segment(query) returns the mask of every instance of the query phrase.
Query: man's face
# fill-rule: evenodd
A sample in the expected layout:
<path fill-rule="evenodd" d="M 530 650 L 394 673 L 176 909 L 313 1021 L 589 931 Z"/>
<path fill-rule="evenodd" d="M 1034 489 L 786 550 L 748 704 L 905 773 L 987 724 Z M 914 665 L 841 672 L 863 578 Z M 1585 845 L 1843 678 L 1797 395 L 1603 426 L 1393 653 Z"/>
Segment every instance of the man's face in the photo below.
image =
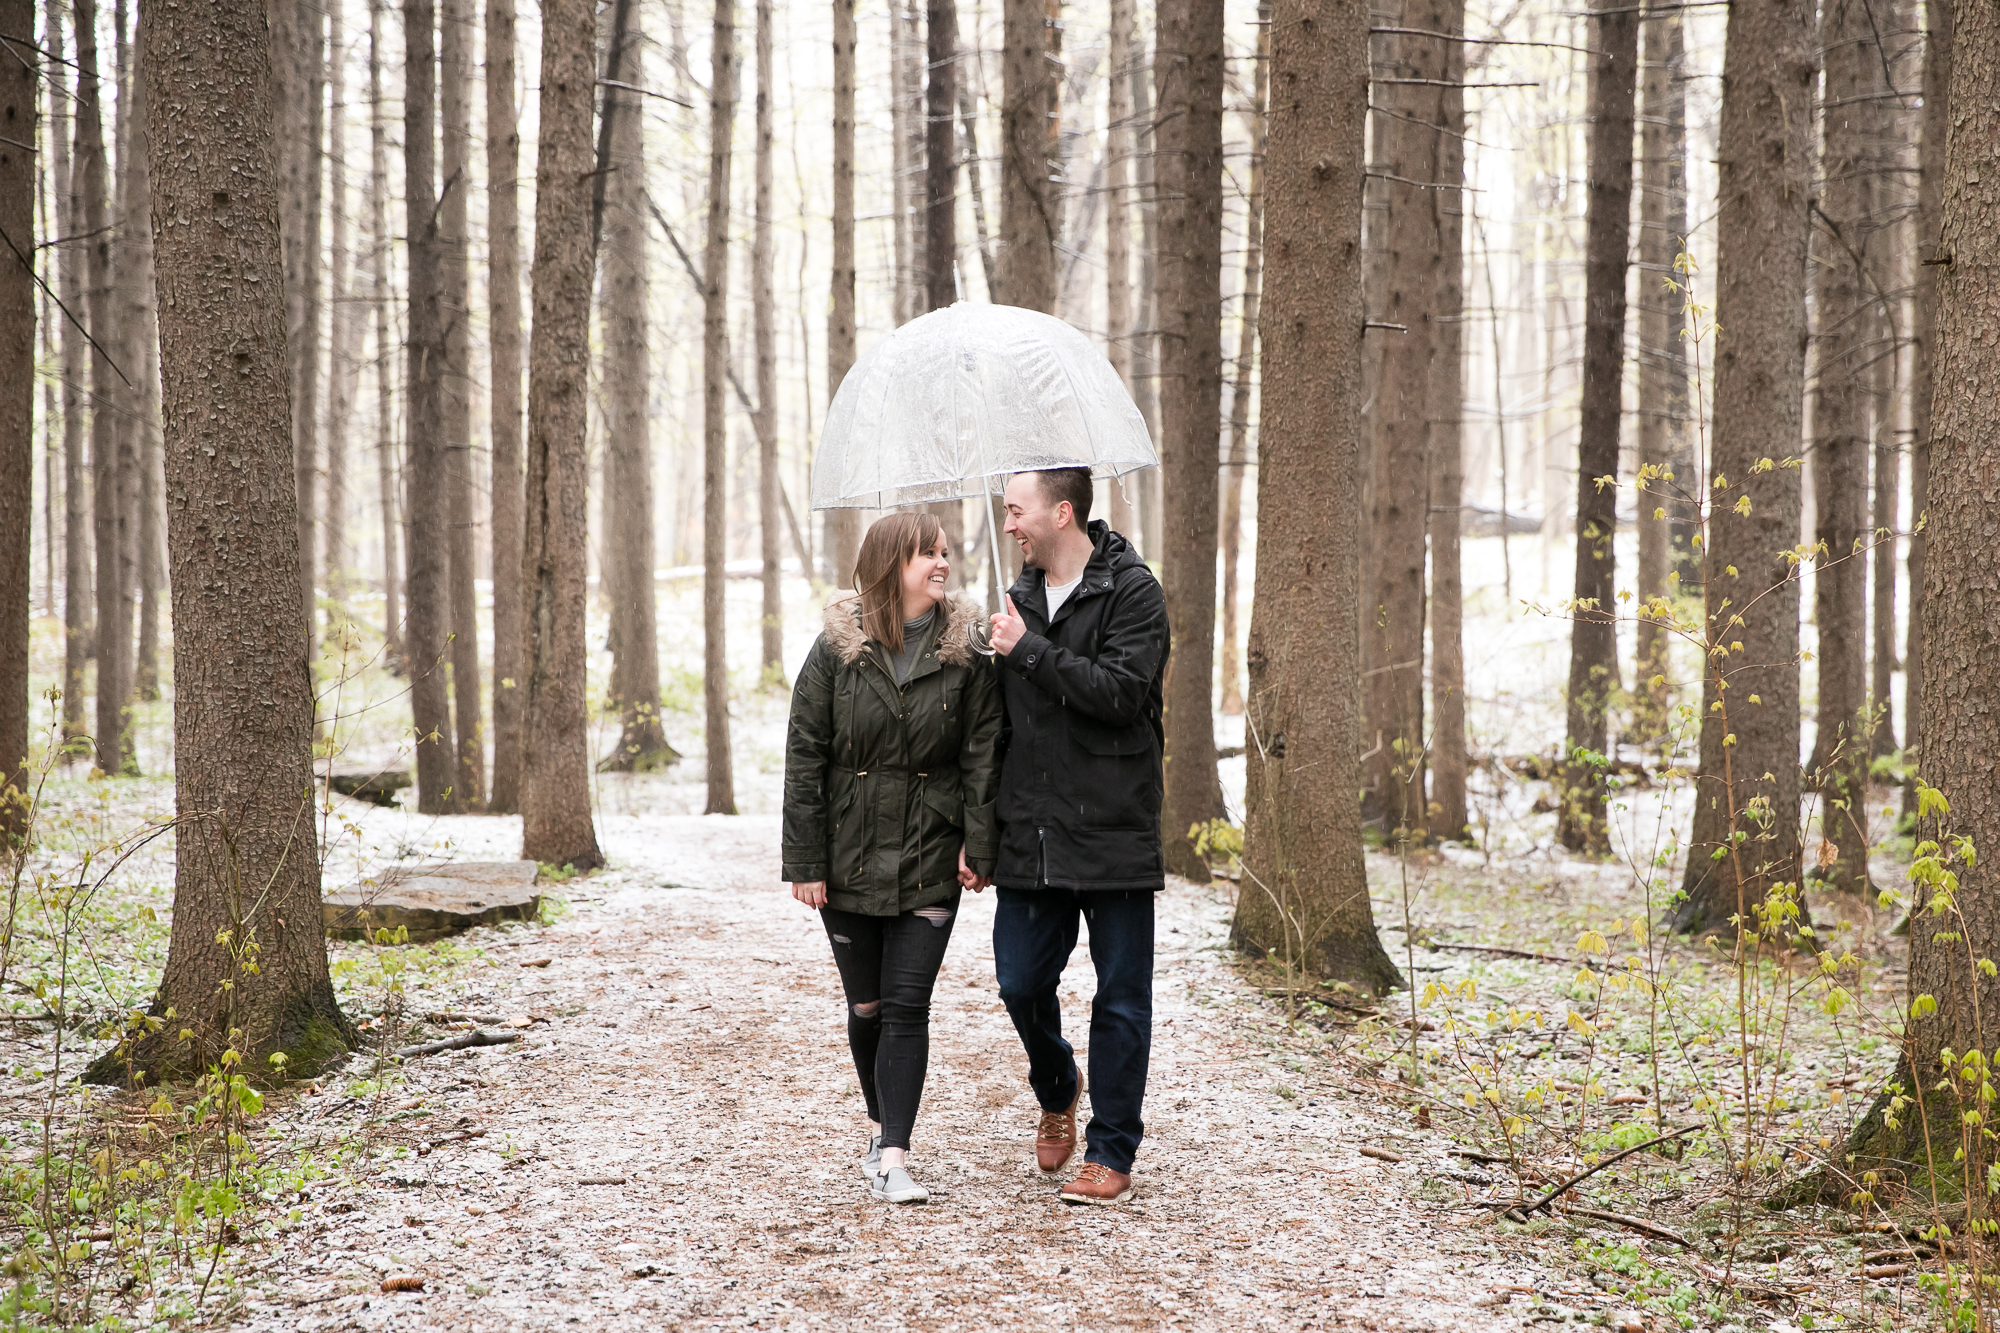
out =
<path fill-rule="evenodd" d="M 1004 529 L 1020 546 L 1025 564 L 1046 569 L 1044 561 L 1053 555 L 1059 530 L 1069 525 L 1070 509 L 1066 502 L 1051 506 L 1037 473 L 1025 472 L 1014 475 L 1007 484 L 1004 495 L 1006 518 Z"/>

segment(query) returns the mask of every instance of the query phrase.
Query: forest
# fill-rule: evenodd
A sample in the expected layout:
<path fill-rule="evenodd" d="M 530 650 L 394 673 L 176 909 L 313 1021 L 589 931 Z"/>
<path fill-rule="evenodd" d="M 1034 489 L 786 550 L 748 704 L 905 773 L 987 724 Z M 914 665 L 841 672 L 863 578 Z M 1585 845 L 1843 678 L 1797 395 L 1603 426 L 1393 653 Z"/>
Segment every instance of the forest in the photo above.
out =
<path fill-rule="evenodd" d="M 2000 827 L 2000 660 L 1990 627 L 2000 575 L 2000 9 L 1936 0 L 829 0 L 264 0 L 0 0 L 0 1319 L 11 1328 L 715 1327 L 1504 1329 L 1571 1319 L 1625 1329 L 1993 1328 L 2000 1257 L 2000 901 L 1984 898 Z M 962 302 L 1042 311 L 1084 335 L 1136 405 L 1159 465 L 1097 480 L 1093 512 L 1133 544 L 1166 593 L 1163 842 L 1146 1153 L 1130 1213 L 1043 1208 L 1014 1142 L 1033 1110 L 994 982 L 990 900 L 971 898 L 934 1002 L 926 1209 L 869 1210 L 824 1145 L 862 1110 L 819 929 L 783 892 L 778 849 L 790 690 L 878 510 L 812 507 L 814 458 L 848 372 L 897 328 Z M 1022 566 L 998 501 L 937 502 L 955 588 L 996 612 Z M 449 919 L 380 914 L 383 894 L 412 883 L 505 899 Z"/>

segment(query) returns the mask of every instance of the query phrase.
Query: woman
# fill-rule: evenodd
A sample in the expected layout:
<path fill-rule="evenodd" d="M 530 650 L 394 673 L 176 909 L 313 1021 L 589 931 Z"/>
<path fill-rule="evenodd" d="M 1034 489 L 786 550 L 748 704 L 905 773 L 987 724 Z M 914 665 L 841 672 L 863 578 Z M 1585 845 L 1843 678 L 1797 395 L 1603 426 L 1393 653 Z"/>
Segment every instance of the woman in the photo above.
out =
<path fill-rule="evenodd" d="M 783 873 L 798 900 L 820 911 L 846 993 L 849 1042 L 869 1116 L 878 1126 L 861 1169 L 875 1198 L 894 1203 L 924 1203 L 929 1194 L 909 1174 L 906 1156 L 927 1066 L 929 1003 L 964 887 L 980 891 L 990 882 L 997 848 L 994 814 L 1002 707 L 992 667 L 974 651 L 969 631 L 983 618 L 980 608 L 965 598 L 946 598 L 949 555 L 942 527 L 930 513 L 897 513 L 875 522 L 862 541 L 856 568 L 857 593 L 836 594 L 795 686 L 788 733 L 783 822 Z"/>

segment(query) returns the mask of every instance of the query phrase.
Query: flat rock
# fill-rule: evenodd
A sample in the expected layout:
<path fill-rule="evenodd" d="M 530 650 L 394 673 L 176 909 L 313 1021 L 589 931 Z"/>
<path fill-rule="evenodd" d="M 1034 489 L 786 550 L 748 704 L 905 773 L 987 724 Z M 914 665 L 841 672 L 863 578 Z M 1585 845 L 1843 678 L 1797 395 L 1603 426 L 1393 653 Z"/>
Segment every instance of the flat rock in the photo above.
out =
<path fill-rule="evenodd" d="M 369 881 L 322 895 L 323 924 L 329 935 L 350 939 L 365 938 L 365 930 L 407 928 L 409 942 L 428 942 L 480 925 L 509 920 L 532 921 L 538 919 L 541 897 L 533 888 L 538 866 L 532 861 L 518 860 L 388 868 Z"/>
<path fill-rule="evenodd" d="M 332 792 L 383 806 L 392 807 L 398 805 L 398 793 L 411 785 L 411 776 L 406 770 L 361 768 L 336 768 L 324 778 Z"/>

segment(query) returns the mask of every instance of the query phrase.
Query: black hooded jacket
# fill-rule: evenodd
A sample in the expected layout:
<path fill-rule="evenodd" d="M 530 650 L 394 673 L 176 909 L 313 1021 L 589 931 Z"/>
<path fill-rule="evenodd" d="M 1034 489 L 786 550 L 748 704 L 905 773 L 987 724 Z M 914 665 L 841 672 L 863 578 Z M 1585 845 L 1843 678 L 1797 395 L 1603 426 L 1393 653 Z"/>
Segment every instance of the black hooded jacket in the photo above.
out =
<path fill-rule="evenodd" d="M 997 806 L 1000 835 L 996 884 L 1010 888 L 1159 890 L 1165 885 L 1159 820 L 1163 785 L 1162 681 L 1171 644 L 1163 590 L 1134 548 L 1100 520 L 1087 525 L 1095 549 L 1076 588 L 1050 623 L 1043 570 L 1027 568 L 1009 594 L 1028 631 L 999 665 L 1005 708 L 1002 767 Z"/>

